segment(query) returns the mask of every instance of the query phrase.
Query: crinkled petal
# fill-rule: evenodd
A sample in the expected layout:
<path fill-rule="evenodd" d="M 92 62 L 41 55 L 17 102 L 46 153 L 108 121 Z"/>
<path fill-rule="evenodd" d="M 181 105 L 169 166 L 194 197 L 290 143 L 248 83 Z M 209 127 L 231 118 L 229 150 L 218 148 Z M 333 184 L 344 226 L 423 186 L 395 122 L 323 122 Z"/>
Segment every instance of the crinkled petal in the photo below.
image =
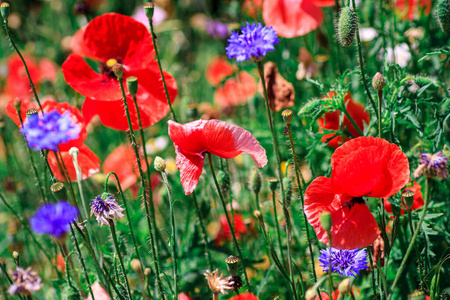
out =
<path fill-rule="evenodd" d="M 206 147 L 204 143 L 203 136 L 203 130 L 205 125 L 208 121 L 202 120 L 195 121 L 185 124 L 180 124 L 176 122 L 170 120 L 168 121 L 169 129 L 169 135 L 176 147 L 182 149 L 182 152 L 186 154 L 202 154 L 206 151 Z"/>
<path fill-rule="evenodd" d="M 214 94 L 214 102 L 222 107 L 235 106 L 246 104 L 248 101 L 254 97 L 257 91 L 257 85 L 255 79 L 248 73 L 243 71 L 234 77 L 227 79 L 223 85 L 219 86 L 216 90 Z"/>
<path fill-rule="evenodd" d="M 194 191 L 197 186 L 199 178 L 202 172 L 204 161 L 204 155 L 200 154 L 191 154 L 183 152 L 180 148 L 175 145 L 176 153 L 176 162 L 180 175 L 181 183 L 184 189 L 186 195 L 190 194 Z"/>

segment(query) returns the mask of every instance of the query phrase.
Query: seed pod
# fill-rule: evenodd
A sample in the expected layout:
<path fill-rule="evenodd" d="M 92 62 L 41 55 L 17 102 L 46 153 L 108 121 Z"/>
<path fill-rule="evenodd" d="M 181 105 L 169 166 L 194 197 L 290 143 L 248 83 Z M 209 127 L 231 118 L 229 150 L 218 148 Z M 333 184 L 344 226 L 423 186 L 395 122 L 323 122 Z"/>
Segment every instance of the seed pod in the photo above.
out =
<path fill-rule="evenodd" d="M 231 255 L 225 259 L 229 273 L 233 276 L 236 276 L 238 271 L 240 259 L 237 257 Z"/>
<path fill-rule="evenodd" d="M 152 20 L 154 14 L 154 10 L 155 6 L 152 2 L 147 2 L 149 3 L 144 4 L 144 6 L 143 6 L 145 14 L 150 21 Z"/>
<path fill-rule="evenodd" d="M 293 114 L 291 110 L 287 109 L 282 112 L 282 116 L 284 120 L 287 125 L 291 125 L 292 119 Z"/>
<path fill-rule="evenodd" d="M 67 196 L 67 192 L 65 187 L 63 183 L 61 182 L 56 182 L 51 185 L 50 189 L 55 197 L 58 201 L 67 201 L 68 197 Z"/>
<path fill-rule="evenodd" d="M 112 70 L 114 74 L 115 74 L 118 79 L 121 79 L 123 76 L 123 65 L 119 63 L 117 63 L 113 65 Z"/>
<path fill-rule="evenodd" d="M 1 15 L 5 22 L 7 23 L 10 12 L 10 8 L 9 3 L 3 2 L 2 4 L 1 2 L 0 9 Z"/>
<path fill-rule="evenodd" d="M 448 0 L 439 0 L 438 5 L 437 3 L 436 17 L 439 24 L 442 30 L 447 33 L 450 32 L 450 1 Z"/>
<path fill-rule="evenodd" d="M 138 89 L 138 81 L 137 77 L 131 76 L 126 79 L 127 87 L 129 91 L 132 96 L 136 96 Z"/>
<path fill-rule="evenodd" d="M 402 196 L 409 211 L 412 207 L 413 206 L 414 198 L 414 192 L 412 190 L 408 189 L 406 189 L 402 194 Z"/>
<path fill-rule="evenodd" d="M 356 21 L 357 17 L 355 13 L 352 8 L 348 7 L 344 7 L 341 11 L 338 23 L 338 31 L 339 41 L 343 47 L 347 47 L 351 45 L 354 39 L 357 25 Z"/>
<path fill-rule="evenodd" d="M 276 191 L 278 184 L 278 179 L 274 177 L 269 177 L 267 180 L 267 181 L 269 185 L 269 187 L 272 193 L 274 193 Z"/>

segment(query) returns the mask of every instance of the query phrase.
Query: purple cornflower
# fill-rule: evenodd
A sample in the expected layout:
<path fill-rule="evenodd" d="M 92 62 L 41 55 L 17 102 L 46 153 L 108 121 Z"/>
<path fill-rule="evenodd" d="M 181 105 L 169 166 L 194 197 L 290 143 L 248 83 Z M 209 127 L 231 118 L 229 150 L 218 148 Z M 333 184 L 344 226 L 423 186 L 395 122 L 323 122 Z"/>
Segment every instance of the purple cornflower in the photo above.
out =
<path fill-rule="evenodd" d="M 91 205 L 91 216 L 95 215 L 98 222 L 100 226 L 109 225 L 109 220 L 120 219 L 124 216 L 122 212 L 124 209 L 119 205 L 114 197 L 114 195 L 106 193 L 101 194 L 103 195 L 99 195 L 94 199 L 92 200 Z"/>
<path fill-rule="evenodd" d="M 419 153 L 419 160 L 420 164 L 414 172 L 414 177 L 418 177 L 422 174 L 430 178 L 437 177 L 444 179 L 448 176 L 448 168 L 447 170 L 448 158 L 442 154 L 442 150 L 432 155 L 428 153 Z"/>
<path fill-rule="evenodd" d="M 254 61 L 258 61 L 266 56 L 267 52 L 274 50 L 274 45 L 279 43 L 276 32 L 272 27 L 263 26 L 259 23 L 251 24 L 247 22 L 246 26 L 241 28 L 241 35 L 233 31 L 229 39 L 228 40 L 229 44 L 226 48 L 228 58 L 235 58 L 238 63 L 250 59 Z"/>
<path fill-rule="evenodd" d="M 18 294 L 27 295 L 31 295 L 32 293 L 40 290 L 42 286 L 41 283 L 41 279 L 36 272 L 31 269 L 30 267 L 26 269 L 20 268 L 22 267 L 17 267 L 16 272 L 13 273 L 11 277 L 13 282 L 7 291 L 12 295 Z"/>
<path fill-rule="evenodd" d="M 219 21 L 220 20 L 208 20 L 206 23 L 205 30 L 207 33 L 215 39 L 224 39 L 229 36 L 229 32 L 228 25 Z"/>
<path fill-rule="evenodd" d="M 326 249 L 320 250 L 321 254 L 319 257 L 320 265 L 323 269 L 323 271 L 328 272 L 330 263 L 330 255 L 331 257 L 331 272 L 338 273 L 344 276 L 349 276 L 356 277 L 359 273 L 360 270 L 367 269 L 367 263 L 368 263 L 366 251 L 365 249 L 357 250 L 359 249 L 351 250 L 340 250 L 332 247 Z"/>
<path fill-rule="evenodd" d="M 70 111 L 61 114 L 57 111 L 52 111 L 39 116 L 36 112 L 36 114 L 29 115 L 21 130 L 24 135 L 29 147 L 37 151 L 45 149 L 53 151 L 57 151 L 60 144 L 70 141 L 70 140 L 78 138 L 81 129 L 79 125 L 75 125 L 71 117 Z"/>
<path fill-rule="evenodd" d="M 34 232 L 41 234 L 48 234 L 58 239 L 64 239 L 65 235 L 70 229 L 70 224 L 76 220 L 78 213 L 78 209 L 66 202 L 61 202 L 54 204 L 46 204 L 39 208 L 34 216 L 30 220 L 31 227 Z"/>

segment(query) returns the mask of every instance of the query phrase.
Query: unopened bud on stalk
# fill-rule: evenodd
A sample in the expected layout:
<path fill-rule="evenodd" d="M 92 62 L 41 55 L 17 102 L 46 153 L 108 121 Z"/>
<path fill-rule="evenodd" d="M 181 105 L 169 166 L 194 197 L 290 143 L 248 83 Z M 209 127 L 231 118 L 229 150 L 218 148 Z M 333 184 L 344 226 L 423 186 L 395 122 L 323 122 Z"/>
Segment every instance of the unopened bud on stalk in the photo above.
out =
<path fill-rule="evenodd" d="M 13 255 L 14 260 L 16 260 L 17 261 L 19 257 L 19 253 L 17 251 L 13 251 L 12 255 Z"/>
<path fill-rule="evenodd" d="M 20 99 L 15 99 L 13 102 L 14 106 L 16 110 L 16 111 L 20 111 L 21 110 L 21 106 L 22 102 Z"/>
<path fill-rule="evenodd" d="M 252 172 L 250 178 L 250 187 L 252 191 L 256 194 L 257 194 L 260 192 L 262 183 L 262 177 L 261 173 L 258 168 L 254 167 L 253 166 Z"/>
<path fill-rule="evenodd" d="M 164 172 L 166 168 L 166 165 L 165 160 L 158 156 L 156 156 L 154 160 L 154 167 L 156 171 L 160 172 Z"/>
<path fill-rule="evenodd" d="M 269 187 L 272 193 L 274 193 L 276 191 L 278 184 L 278 179 L 274 177 L 269 177 L 267 180 L 268 184 L 269 182 Z"/>
<path fill-rule="evenodd" d="M 151 269 L 149 268 L 145 268 L 144 273 L 145 276 L 149 276 L 151 273 Z"/>
<path fill-rule="evenodd" d="M 448 0 L 439 0 L 438 5 L 437 3 L 436 17 L 439 24 L 442 30 L 447 33 L 450 32 L 450 1 Z"/>
<path fill-rule="evenodd" d="M 74 158 L 78 157 L 79 153 L 79 149 L 76 147 L 71 147 L 69 151 L 69 155 L 70 155 Z"/>
<path fill-rule="evenodd" d="M 338 23 L 338 33 L 339 41 L 342 46 L 347 47 L 351 45 L 354 39 L 356 31 L 357 21 L 357 17 L 355 13 L 352 8 L 348 7 L 344 7 L 341 11 Z"/>
<path fill-rule="evenodd" d="M 320 221 L 323 229 L 327 232 L 329 232 L 331 229 L 332 225 L 332 221 L 330 212 L 326 212 L 328 211 L 324 212 L 320 215 Z"/>
<path fill-rule="evenodd" d="M 291 125 L 292 119 L 293 114 L 291 110 L 287 109 L 282 112 L 282 116 L 286 125 Z"/>
<path fill-rule="evenodd" d="M 50 189 L 52 192 L 55 198 L 59 201 L 67 201 L 67 192 L 65 187 L 63 183 L 61 182 L 56 182 L 51 185 Z"/>
<path fill-rule="evenodd" d="M 263 219 L 262 218 L 262 215 L 260 211 L 258 210 L 254 210 L 253 213 L 254 217 L 259 220 Z"/>
<path fill-rule="evenodd" d="M 411 209 L 413 205 L 414 199 L 414 192 L 412 190 L 408 189 L 406 189 L 402 194 L 402 196 L 405 202 L 406 206 L 408 210 L 412 210 Z"/>
<path fill-rule="evenodd" d="M 146 15 L 149 20 L 152 20 L 154 14 L 154 10 L 155 6 L 152 2 L 147 2 L 149 3 L 144 4 L 143 8 Z"/>
<path fill-rule="evenodd" d="M 39 113 L 38 112 L 36 109 L 32 108 L 33 109 L 29 109 L 26 113 L 27 117 L 28 116 L 34 115 Z"/>
<path fill-rule="evenodd" d="M 5 22 L 7 22 L 10 14 L 10 7 L 9 3 L 5 2 L 4 2 L 0 5 L 0 9 L 1 15 Z"/>
<path fill-rule="evenodd" d="M 231 255 L 225 259 L 225 261 L 227 265 L 228 270 L 231 276 L 235 276 L 237 275 L 240 259 L 237 257 Z"/>
<path fill-rule="evenodd" d="M 123 76 L 123 65 L 119 63 L 117 63 L 113 65 L 112 70 L 114 74 L 115 74 L 118 79 L 121 79 Z"/>
<path fill-rule="evenodd" d="M 139 259 L 134 258 L 136 259 L 132 259 L 130 263 L 131 269 L 136 272 L 140 272 L 141 270 L 141 264 L 139 260 Z"/>
<path fill-rule="evenodd" d="M 381 73 L 377 72 L 374 76 L 372 82 L 372 86 L 377 90 L 383 90 L 386 84 L 386 80 L 384 76 Z"/>
<path fill-rule="evenodd" d="M 351 291 L 351 282 L 349 278 L 345 278 L 343 281 L 341 281 L 338 287 L 339 293 L 343 295 L 349 294 Z"/>
<path fill-rule="evenodd" d="M 137 77 L 131 76 L 126 79 L 127 89 L 128 87 L 129 92 L 132 96 L 136 96 L 136 95 L 138 91 L 138 81 Z"/>

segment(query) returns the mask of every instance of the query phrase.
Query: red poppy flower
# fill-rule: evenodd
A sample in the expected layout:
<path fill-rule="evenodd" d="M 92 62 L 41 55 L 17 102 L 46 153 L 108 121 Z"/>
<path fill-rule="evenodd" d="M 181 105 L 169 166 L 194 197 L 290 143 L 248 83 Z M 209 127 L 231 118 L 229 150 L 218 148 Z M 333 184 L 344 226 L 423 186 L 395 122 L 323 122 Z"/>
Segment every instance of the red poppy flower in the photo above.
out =
<path fill-rule="evenodd" d="M 412 191 L 414 193 L 413 204 L 410 210 L 414 210 L 418 209 L 424 205 L 424 201 L 423 196 L 421 190 L 421 185 L 420 185 L 415 181 L 413 181 L 413 186 L 409 187 L 406 187 L 405 190 L 407 189 Z M 389 201 L 385 201 L 384 204 L 385 208 L 388 213 L 393 213 L 392 206 L 392 205 Z M 405 209 L 401 208 L 401 215 L 405 214 L 406 208 L 404 204 L 404 199 L 402 195 L 402 206 Z"/>
<path fill-rule="evenodd" d="M 325 113 L 322 117 L 318 119 L 319 128 L 319 132 L 323 132 L 323 129 L 332 130 L 340 130 L 338 129 L 347 130 L 354 137 L 359 137 L 360 135 L 348 118 L 345 115 L 341 126 L 340 121 L 340 116 L 342 112 L 338 111 L 333 111 L 335 112 Z M 368 125 L 370 121 L 370 114 L 365 109 L 364 105 L 354 100 L 350 92 L 347 92 L 344 97 L 345 106 L 347 111 L 361 131 L 364 131 L 364 123 Z M 339 135 L 332 133 L 322 135 L 322 142 L 328 142 L 328 146 L 335 148 L 350 139 L 344 135 Z M 333 98 L 336 94 L 336 92 L 331 92 L 327 94 L 329 98 Z"/>
<path fill-rule="evenodd" d="M 312 0 L 312 1 L 316 6 L 323 7 L 333 6 L 337 3 L 336 2 L 335 0 Z"/>
<path fill-rule="evenodd" d="M 107 293 L 103 288 L 98 282 L 95 282 L 92 286 L 91 288 L 95 298 L 95 300 L 110 300 L 110 298 Z M 88 298 L 85 300 L 92 300 L 92 296 L 89 294 Z"/>
<path fill-rule="evenodd" d="M 119 179 L 122 189 L 125 190 L 134 185 L 137 181 L 139 175 L 139 171 L 133 147 L 128 144 L 124 144 L 119 146 L 111 152 L 104 162 L 103 165 L 103 173 L 115 172 Z M 144 172 L 147 170 L 147 165 L 141 154 L 141 160 L 142 168 Z"/>
<path fill-rule="evenodd" d="M 226 56 L 216 56 L 209 62 L 206 68 L 205 72 L 205 76 L 207 80 L 211 85 L 216 86 L 220 84 L 225 78 L 232 75 L 236 68 L 228 62 Z"/>
<path fill-rule="evenodd" d="M 66 268 L 65 260 L 63 256 L 59 253 L 57 255 L 56 261 L 56 265 L 58 269 L 61 273 L 64 273 Z"/>
<path fill-rule="evenodd" d="M 103 125 L 119 130 L 128 130 L 128 124 L 124 112 L 122 94 L 116 77 L 111 68 L 116 63 L 122 64 L 124 68 L 123 80 L 131 76 L 137 77 L 139 85 L 137 99 L 144 128 L 150 126 L 165 116 L 169 110 L 157 62 L 154 58 L 154 50 L 150 34 L 144 25 L 130 17 L 114 13 L 110 13 L 95 18 L 75 34 L 72 41 L 72 50 L 74 54 L 70 55 L 61 67 L 67 83 L 78 92 L 87 98 L 81 110 L 88 123 L 94 115 L 99 115 Z M 170 99 L 173 102 L 177 94 L 176 82 L 170 74 L 164 73 Z M 138 129 L 139 125 L 134 108 L 133 101 L 124 83 L 130 110 L 133 128 Z M 100 73 L 95 72 L 87 63 L 82 56 L 98 61 L 100 66 Z"/>
<path fill-rule="evenodd" d="M 321 298 L 322 300 L 337 300 L 339 296 L 339 292 L 340 291 L 337 290 L 333 291 L 333 292 L 331 296 L 332 298 L 330 299 L 329 295 L 328 294 L 324 292 L 320 292 Z M 316 296 L 315 300 L 320 300 L 320 297 L 318 296 Z"/>
<path fill-rule="evenodd" d="M 34 101 L 28 100 L 21 100 L 17 99 L 10 99 L 7 104 L 5 108 L 5 111 L 8 116 L 15 124 L 21 128 L 21 123 L 18 115 L 15 108 L 14 104 L 16 100 L 21 102 L 21 109 L 20 109 L 22 121 L 25 121 L 26 117 L 26 112 L 30 109 L 35 108 L 33 109 L 38 109 L 38 105 L 33 102 Z"/>
<path fill-rule="evenodd" d="M 7 65 L 8 69 L 8 76 L 6 81 L 5 92 L 7 94 L 12 98 L 19 98 L 26 99 L 30 98 L 33 93 L 26 72 L 24 65 L 20 58 L 17 54 L 12 54 L 8 59 Z M 32 58 L 24 54 L 23 56 L 28 68 L 29 73 L 31 78 L 33 82 L 36 86 L 41 82 L 41 76 L 39 68 Z"/>
<path fill-rule="evenodd" d="M 304 35 L 319 27 L 323 21 L 323 15 L 322 11 L 313 0 L 279 0 L 277 1 L 263 1 L 263 17 L 264 21 L 267 26 L 272 26 L 279 36 L 287 38 L 291 38 Z"/>
<path fill-rule="evenodd" d="M 178 296 L 178 300 L 191 300 L 193 299 L 184 293 L 179 293 Z"/>
<path fill-rule="evenodd" d="M 176 163 L 180 172 L 181 182 L 187 196 L 191 194 L 197 186 L 199 178 L 202 172 L 205 155 L 208 152 L 217 156 L 227 159 L 233 158 L 242 153 L 248 153 L 252 158 L 258 167 L 264 167 L 267 163 L 267 157 L 264 149 L 253 136 L 251 133 L 238 126 L 228 124 L 219 120 L 199 120 L 185 124 L 181 124 L 171 121 L 168 122 L 169 126 L 169 135 L 174 143 L 176 152 Z"/>
<path fill-rule="evenodd" d="M 215 243 L 216 245 L 220 245 L 224 242 L 229 241 L 232 239 L 232 234 L 225 215 L 220 216 L 220 223 L 221 227 L 216 237 Z M 234 222 L 233 226 L 235 233 L 236 238 L 239 239 L 241 235 L 247 232 L 247 228 L 243 220 L 243 218 L 242 214 L 236 213 L 234 213 L 234 216 L 229 215 L 231 222 L 233 222 L 233 218 L 234 218 Z"/>
<path fill-rule="evenodd" d="M 250 16 L 254 18 L 258 17 L 257 16 L 258 11 L 261 9 L 263 0 L 245 0 L 244 5 L 243 3 L 242 10 L 244 11 Z"/>
<path fill-rule="evenodd" d="M 259 298 L 253 294 L 251 293 L 243 293 L 245 294 L 240 294 L 233 297 L 228 300 L 259 300 Z"/>
<path fill-rule="evenodd" d="M 79 150 L 79 154 L 77 158 L 78 164 L 81 170 L 82 176 L 82 180 L 86 179 L 96 173 L 100 172 L 100 159 L 84 144 L 76 148 L 80 149 Z M 61 155 L 69 176 L 70 181 L 76 181 L 77 179 L 76 173 L 72 157 L 68 151 L 60 151 Z M 48 161 L 51 169 L 53 173 L 57 180 L 61 181 L 65 181 L 64 171 L 60 169 L 57 161 L 54 152 L 48 152 Z M 59 160 L 59 154 L 58 157 Z"/>
<path fill-rule="evenodd" d="M 409 180 L 409 163 L 406 156 L 396 145 L 392 144 L 381 138 L 359 137 L 345 143 L 335 151 L 331 158 L 331 164 L 332 170 L 331 179 L 326 177 L 318 177 L 309 185 L 305 193 L 305 211 L 308 221 L 313 227 L 319 240 L 324 244 L 328 244 L 328 238 L 320 223 L 320 214 L 325 211 L 331 212 L 332 222 L 332 246 L 339 249 L 353 249 L 366 247 L 373 243 L 379 234 L 377 222 L 369 210 L 363 197 L 388 198 L 405 186 Z"/>
<path fill-rule="evenodd" d="M 397 13 L 401 19 L 406 19 L 410 21 L 417 19 L 419 19 L 423 12 L 426 16 L 430 15 L 432 4 L 432 0 L 397 0 L 395 3 L 395 9 Z"/>
<path fill-rule="evenodd" d="M 227 79 L 223 85 L 218 87 L 215 92 L 214 96 L 214 100 L 219 106 L 223 107 L 243 105 L 248 101 L 253 98 L 257 91 L 257 85 L 255 79 L 248 72 L 243 71 L 234 77 Z"/>

